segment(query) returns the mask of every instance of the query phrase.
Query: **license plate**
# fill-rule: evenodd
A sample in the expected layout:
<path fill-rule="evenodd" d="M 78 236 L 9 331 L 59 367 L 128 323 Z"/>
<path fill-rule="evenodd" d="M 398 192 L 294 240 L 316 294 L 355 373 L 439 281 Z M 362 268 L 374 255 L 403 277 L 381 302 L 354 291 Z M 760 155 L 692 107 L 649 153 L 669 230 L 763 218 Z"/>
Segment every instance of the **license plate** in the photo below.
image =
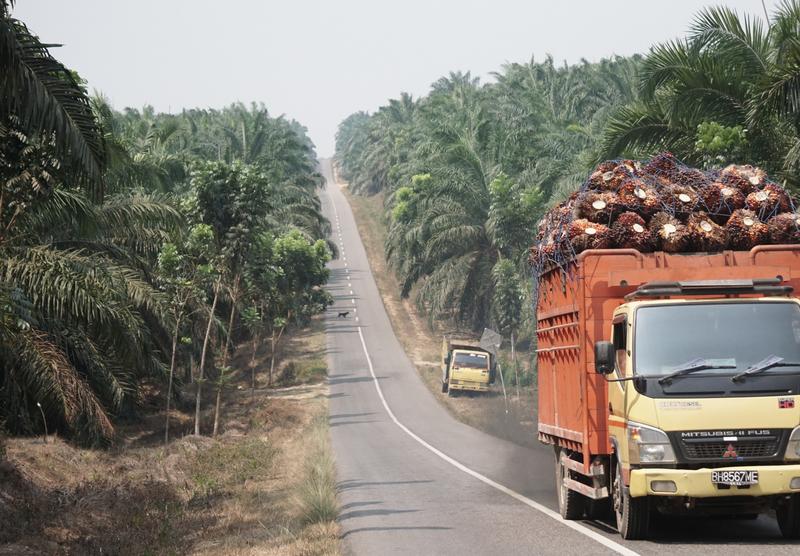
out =
<path fill-rule="evenodd" d="M 711 471 L 711 483 L 732 486 L 746 486 L 758 484 L 758 471 L 752 470 L 728 470 L 724 471 Z"/>

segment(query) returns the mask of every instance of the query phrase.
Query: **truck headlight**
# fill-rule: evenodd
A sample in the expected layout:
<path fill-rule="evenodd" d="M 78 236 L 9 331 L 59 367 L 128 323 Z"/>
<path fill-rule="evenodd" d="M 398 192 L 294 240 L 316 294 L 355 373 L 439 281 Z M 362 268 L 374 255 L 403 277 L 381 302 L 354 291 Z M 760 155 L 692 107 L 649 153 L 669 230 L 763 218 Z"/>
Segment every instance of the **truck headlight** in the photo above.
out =
<path fill-rule="evenodd" d="M 647 464 L 656 463 L 676 463 L 676 457 L 668 437 L 665 432 L 655 428 L 632 422 L 628 422 L 627 434 L 630 463 L 643 463 Z"/>
<path fill-rule="evenodd" d="M 800 427 L 796 427 L 791 433 L 785 454 L 785 459 L 796 460 L 800 460 Z"/>

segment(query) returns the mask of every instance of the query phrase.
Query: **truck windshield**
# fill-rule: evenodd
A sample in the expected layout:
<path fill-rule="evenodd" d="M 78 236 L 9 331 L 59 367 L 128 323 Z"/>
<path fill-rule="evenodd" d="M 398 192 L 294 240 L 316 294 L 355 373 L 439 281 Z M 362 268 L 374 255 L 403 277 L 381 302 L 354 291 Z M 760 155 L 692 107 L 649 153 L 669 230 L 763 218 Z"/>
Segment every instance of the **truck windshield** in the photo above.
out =
<path fill-rule="evenodd" d="M 745 370 L 769 356 L 780 357 L 788 361 L 800 361 L 800 306 L 792 302 L 734 302 L 730 303 L 715 303 L 660 305 L 641 307 L 636 312 L 634 357 L 636 373 L 646 375 L 667 375 L 690 360 L 701 359 L 718 368 L 708 369 L 696 374 L 735 374 Z M 782 372 L 778 367 L 766 373 Z"/>
<path fill-rule="evenodd" d="M 488 366 L 488 359 L 486 354 L 476 353 L 469 353 L 457 352 L 455 355 L 455 365 L 459 367 L 473 368 L 486 369 Z"/>

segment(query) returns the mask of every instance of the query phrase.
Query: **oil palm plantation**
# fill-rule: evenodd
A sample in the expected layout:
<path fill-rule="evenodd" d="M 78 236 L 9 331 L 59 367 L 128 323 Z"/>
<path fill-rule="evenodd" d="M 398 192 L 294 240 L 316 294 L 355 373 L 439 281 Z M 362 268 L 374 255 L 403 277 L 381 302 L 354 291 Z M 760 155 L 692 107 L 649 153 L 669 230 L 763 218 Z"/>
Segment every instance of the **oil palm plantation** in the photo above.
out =
<path fill-rule="evenodd" d="M 609 157 L 623 154 L 646 155 L 666 148 L 689 162 L 702 163 L 704 154 L 698 143 L 698 130 L 709 124 L 746 130 L 743 141 L 735 145 L 738 157 L 750 163 L 761 165 L 793 184 L 798 184 L 800 164 L 800 132 L 797 101 L 800 81 L 800 4 L 795 0 L 780 2 L 769 21 L 741 15 L 726 7 L 708 8 L 698 14 L 686 38 L 654 46 L 642 65 L 639 101 L 620 109 L 610 121 L 604 140 L 603 154 Z M 727 152 L 718 153 L 718 162 L 725 162 Z"/>
<path fill-rule="evenodd" d="M 104 197 L 107 148 L 103 131 L 93 114 L 88 97 L 77 80 L 22 23 L 11 16 L 10 2 L 0 2 L 0 129 L 0 274 L 2 281 L 0 316 L 0 418 L 10 430 L 27 431 L 41 428 L 40 406 L 51 426 L 93 442 L 113 436 L 112 416 L 128 408 L 137 399 L 139 378 L 162 372 L 159 345 L 165 321 L 162 295 L 147 281 L 147 251 L 179 221 L 179 213 L 160 199 L 129 195 Z"/>

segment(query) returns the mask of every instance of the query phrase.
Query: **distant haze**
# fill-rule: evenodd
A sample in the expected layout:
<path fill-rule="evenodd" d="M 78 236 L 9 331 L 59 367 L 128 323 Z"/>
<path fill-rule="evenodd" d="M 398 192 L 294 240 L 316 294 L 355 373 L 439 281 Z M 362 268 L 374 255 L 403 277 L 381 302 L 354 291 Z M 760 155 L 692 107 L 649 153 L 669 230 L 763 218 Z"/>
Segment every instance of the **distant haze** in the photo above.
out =
<path fill-rule="evenodd" d="M 162 112 L 194 107 L 220 107 L 235 101 L 263 101 L 274 116 L 283 113 L 307 126 L 321 156 L 332 155 L 337 124 L 355 110 L 373 110 L 404 90 L 417 96 L 427 93 L 430 84 L 450 71 L 469 71 L 485 80 L 504 63 L 543 59 L 548 52 L 558 61 L 596 60 L 615 54 L 645 53 L 652 43 L 683 36 L 697 11 L 711 2 L 691 0 L 652 1 L 594 0 L 527 1 L 515 0 L 474 1 L 470 0 L 286 0 L 282 2 L 247 0 L 18 0 L 14 13 L 46 42 L 65 44 L 54 55 L 89 81 L 90 87 L 106 94 L 117 108 L 150 104 Z M 737 0 L 721 2 L 742 12 L 763 16 L 761 0 Z M 771 12 L 776 1 L 765 2 Z"/>

